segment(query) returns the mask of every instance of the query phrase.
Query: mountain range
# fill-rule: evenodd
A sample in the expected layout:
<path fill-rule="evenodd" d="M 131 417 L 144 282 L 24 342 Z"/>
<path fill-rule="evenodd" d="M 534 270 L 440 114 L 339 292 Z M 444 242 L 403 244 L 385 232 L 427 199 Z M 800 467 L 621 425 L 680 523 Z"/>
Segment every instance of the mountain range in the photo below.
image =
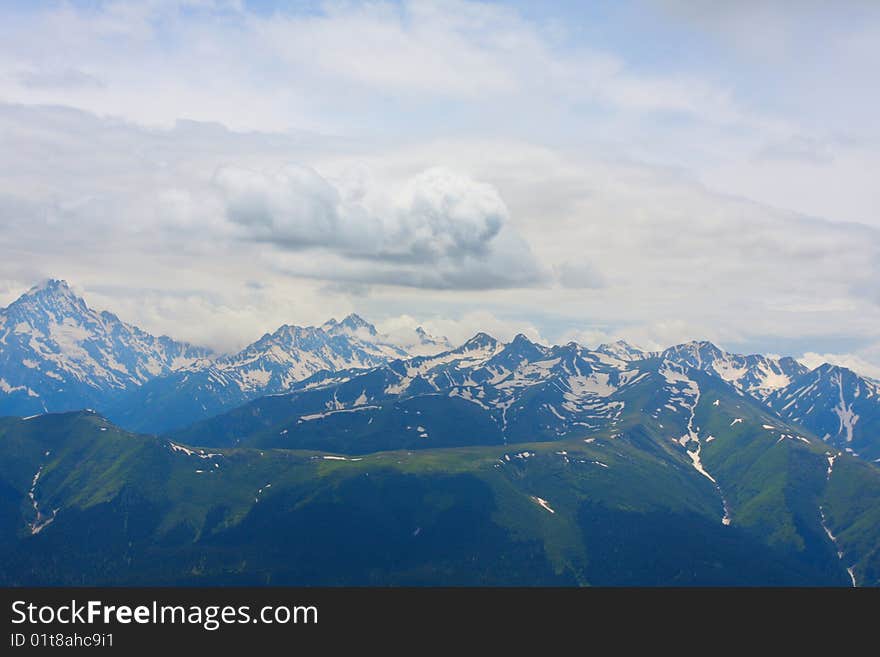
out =
<path fill-rule="evenodd" d="M 449 347 L 447 340 L 431 336 L 419 326 L 403 347 L 397 345 L 354 313 L 338 322 L 334 318 L 319 327 L 284 325 L 235 354 L 215 355 L 209 350 L 151 334 L 123 322 L 111 313 L 94 311 L 61 280 L 51 280 L 35 287 L 0 312 L 0 415 L 24 415 L 89 408 L 101 409 L 128 428 L 157 432 L 186 424 L 236 406 L 259 396 L 287 391 L 292 384 L 318 372 L 374 366 L 394 358 L 406 357 L 411 350 L 427 353 Z"/>
<path fill-rule="evenodd" d="M 490 419 L 492 432 L 517 440 L 535 431 L 563 436 L 576 427 L 596 430 L 620 414 L 622 391 L 651 373 L 651 385 L 662 391 L 665 382 L 657 367 L 698 370 L 725 381 L 740 393 L 763 404 L 776 415 L 818 435 L 829 444 L 871 460 L 880 459 L 880 384 L 845 368 L 826 364 L 811 370 L 791 357 L 731 354 L 704 340 L 684 343 L 659 352 L 646 352 L 621 341 L 590 349 L 574 343 L 548 347 L 518 336 L 506 346 L 483 332 L 457 348 L 419 328 L 405 341 L 380 334 L 374 326 L 355 314 L 316 326 L 283 325 L 236 353 L 221 355 L 165 336 L 155 337 L 108 312 L 93 311 L 64 281 L 51 280 L 30 290 L 0 312 L 0 415 L 23 415 L 95 408 L 127 430 L 163 433 L 182 429 L 266 396 L 293 393 L 304 387 L 325 387 L 342 377 L 357 380 L 371 402 L 377 400 L 376 381 L 401 398 L 442 393 L 472 402 Z M 654 414 L 670 413 L 666 399 Z"/>
<path fill-rule="evenodd" d="M 507 344 L 481 332 L 457 347 L 419 330 L 401 345 L 355 314 L 314 327 L 283 326 L 235 354 L 222 355 L 140 331 L 108 313 L 95 313 L 61 281 L 49 281 L 0 311 L 0 416 L 0 460 L 1 584 L 187 583 L 332 584 L 880 584 L 880 387 L 875 381 L 829 363 L 811 370 L 792 358 L 733 354 L 700 340 L 649 353 L 621 341 L 591 349 L 579 344 L 541 345 L 520 334 Z"/>

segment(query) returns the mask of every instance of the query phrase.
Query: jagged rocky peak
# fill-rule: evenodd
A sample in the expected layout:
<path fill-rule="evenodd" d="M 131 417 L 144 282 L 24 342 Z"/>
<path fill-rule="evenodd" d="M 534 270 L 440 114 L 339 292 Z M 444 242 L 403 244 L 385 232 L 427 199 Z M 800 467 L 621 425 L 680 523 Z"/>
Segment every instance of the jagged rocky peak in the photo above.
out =
<path fill-rule="evenodd" d="M 813 369 L 813 372 L 818 376 L 829 376 L 834 374 L 838 374 L 844 376 L 858 377 L 853 371 L 846 367 L 825 362 Z"/>
<path fill-rule="evenodd" d="M 581 345 L 574 341 L 570 341 L 562 345 L 555 345 L 549 348 L 549 352 L 556 356 L 564 358 L 575 358 L 580 357 L 585 350 Z"/>
<path fill-rule="evenodd" d="M 107 395 L 138 386 L 148 380 L 191 365 L 208 355 L 210 351 L 164 337 L 156 337 L 122 321 L 112 313 L 94 311 L 64 280 L 50 279 L 32 288 L 0 312 L 0 377 L 4 382 L 2 388 L 15 393 L 0 397 L 0 414 L 31 414 L 35 412 L 70 410 L 102 403 Z"/>
<path fill-rule="evenodd" d="M 76 295 L 66 281 L 58 279 L 49 279 L 31 288 L 8 307 L 8 312 L 23 311 L 41 311 L 57 316 L 64 313 L 74 313 L 79 314 L 88 312 L 88 307 L 84 300 Z"/>
<path fill-rule="evenodd" d="M 335 335 L 344 333 L 347 334 L 367 334 L 371 336 L 378 335 L 376 327 L 355 313 L 351 313 L 344 318 L 341 322 L 336 322 L 336 319 L 331 319 L 322 326 L 327 332 Z"/>
<path fill-rule="evenodd" d="M 36 295 L 45 294 L 72 297 L 76 296 L 66 281 L 62 279 L 55 279 L 49 278 L 33 286 L 25 295 Z"/>
<path fill-rule="evenodd" d="M 490 335 L 484 332 L 479 332 L 462 345 L 461 349 L 465 350 L 490 349 L 497 347 L 498 341 Z"/>
<path fill-rule="evenodd" d="M 705 363 L 710 363 L 717 358 L 722 357 L 726 353 L 713 343 L 706 340 L 693 340 L 670 347 L 663 352 L 663 356 L 667 358 L 679 357 L 689 360 L 688 364 L 694 365 L 699 367 Z"/>
<path fill-rule="evenodd" d="M 245 352 L 264 349 L 271 345 L 283 345 L 289 347 L 293 347 L 298 345 L 304 340 L 314 339 L 318 331 L 312 327 L 303 327 L 296 325 L 288 324 L 284 324 L 271 333 L 265 333 L 260 339 L 245 348 L 241 351 Z"/>
<path fill-rule="evenodd" d="M 528 337 L 519 332 L 514 338 L 504 349 L 502 353 L 519 357 L 530 361 L 542 358 L 545 354 L 545 349 L 540 345 L 531 341 Z"/>
<path fill-rule="evenodd" d="M 425 330 L 423 326 L 418 326 L 415 330 L 416 336 L 420 343 L 425 345 L 440 346 L 448 348 L 452 346 L 448 338 L 442 335 L 436 335 Z"/>
<path fill-rule="evenodd" d="M 867 390 L 869 395 L 880 388 L 876 382 L 869 378 L 860 375 L 847 367 L 825 362 L 807 373 L 805 377 L 819 384 L 827 384 L 840 389 L 841 394 L 845 396 L 849 393 L 855 393 L 856 397 L 860 394 L 859 388 Z"/>

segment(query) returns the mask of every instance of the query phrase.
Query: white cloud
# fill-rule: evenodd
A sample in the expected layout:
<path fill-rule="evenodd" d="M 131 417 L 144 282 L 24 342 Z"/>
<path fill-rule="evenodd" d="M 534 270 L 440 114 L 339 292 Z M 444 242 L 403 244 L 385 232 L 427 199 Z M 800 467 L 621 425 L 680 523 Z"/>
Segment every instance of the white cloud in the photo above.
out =
<path fill-rule="evenodd" d="M 338 191 L 315 171 L 307 167 L 288 165 L 278 172 L 262 173 L 238 167 L 225 166 L 219 169 L 213 179 L 224 199 L 228 218 L 242 228 L 246 237 L 291 248 L 322 246 L 358 245 L 369 236 L 371 226 L 362 226 L 356 221 L 347 221 L 340 209 L 341 200 Z"/>
<path fill-rule="evenodd" d="M 70 88 L 95 86 L 104 87 L 103 83 L 96 77 L 74 68 L 64 67 L 55 69 L 29 70 L 22 71 L 18 76 L 18 80 L 26 87 L 33 88 Z"/>
<path fill-rule="evenodd" d="M 248 237 L 294 249 L 316 246 L 333 249 L 349 255 L 381 259 L 428 262 L 444 258 L 459 259 L 487 254 L 493 242 L 508 222 L 508 209 L 494 188 L 441 168 L 429 169 L 404 182 L 399 189 L 374 189 L 342 190 L 309 167 L 289 165 L 274 173 L 260 173 L 236 167 L 222 167 L 213 178 L 224 197 L 229 218 L 241 226 Z"/>
<path fill-rule="evenodd" d="M 546 277 L 525 244 L 508 225 L 508 209 L 494 188 L 443 168 L 431 168 L 396 185 L 392 182 L 381 188 L 342 189 L 310 168 L 289 165 L 274 173 L 260 173 L 235 167 L 224 167 L 213 177 L 224 198 L 227 217 L 241 228 L 244 237 L 294 251 L 316 247 L 333 255 L 317 263 L 273 255 L 273 265 L 284 271 L 308 278 L 447 289 L 487 289 L 538 284 Z"/>
<path fill-rule="evenodd" d="M 836 365 L 850 369 L 859 374 L 880 380 L 880 366 L 875 362 L 870 362 L 856 354 L 841 354 L 806 352 L 797 360 L 809 368 L 813 369 L 825 363 Z"/>

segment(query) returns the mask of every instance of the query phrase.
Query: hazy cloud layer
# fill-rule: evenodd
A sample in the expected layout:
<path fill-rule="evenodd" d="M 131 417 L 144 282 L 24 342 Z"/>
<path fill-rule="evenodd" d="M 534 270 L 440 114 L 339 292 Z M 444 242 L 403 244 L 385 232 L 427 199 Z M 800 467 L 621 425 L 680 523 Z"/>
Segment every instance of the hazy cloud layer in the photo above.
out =
<path fill-rule="evenodd" d="M 691 338 L 709 338 L 725 346 L 773 344 L 773 350 L 876 367 L 880 362 L 876 326 L 880 325 L 880 200 L 876 69 L 880 56 L 880 9 L 868 2 L 843 13 L 816 1 L 792 13 L 781 3 L 693 3 L 646 1 L 637 7 L 537 6 L 524 13 L 507 5 L 469 2 L 327 3 L 302 12 L 284 2 L 270 11 L 239 2 L 158 0 L 149 2 L 52 3 L 0 10 L 0 301 L 6 302 L 44 275 L 70 278 L 100 304 L 145 327 L 224 349 L 235 347 L 284 322 L 314 323 L 355 310 L 382 323 L 414 318 L 435 333 L 457 338 L 482 328 L 510 334 L 518 326 L 549 342 L 575 337 L 589 343 L 623 336 L 652 348 Z"/>

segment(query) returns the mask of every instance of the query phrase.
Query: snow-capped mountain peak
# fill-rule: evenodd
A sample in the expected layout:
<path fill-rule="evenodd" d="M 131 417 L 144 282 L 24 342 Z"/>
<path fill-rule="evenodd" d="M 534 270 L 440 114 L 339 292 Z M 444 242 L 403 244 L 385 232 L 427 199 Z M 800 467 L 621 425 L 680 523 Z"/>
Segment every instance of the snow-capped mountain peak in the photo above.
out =
<path fill-rule="evenodd" d="M 407 356 L 406 352 L 396 346 L 383 341 L 373 326 L 355 315 L 350 315 L 341 322 L 330 320 L 320 327 L 284 325 L 238 352 L 218 359 L 213 366 L 223 373 L 226 381 L 244 391 L 254 391 L 266 394 L 287 390 L 293 383 L 307 378 L 322 370 L 332 372 L 342 369 L 374 367 L 390 359 Z"/>
<path fill-rule="evenodd" d="M 649 356 L 649 353 L 621 339 L 611 343 L 604 343 L 598 346 L 595 351 L 609 355 L 623 361 L 632 361 L 641 360 Z"/>
<path fill-rule="evenodd" d="M 32 288 L 0 312 L 0 391 L 8 393 L 0 398 L 0 412 L 34 412 L 71 409 L 92 406 L 106 394 L 137 386 L 150 379 L 190 365 L 208 355 L 209 351 L 163 337 L 156 337 L 124 322 L 111 313 L 94 311 L 63 280 L 51 279 Z"/>
<path fill-rule="evenodd" d="M 445 336 L 436 336 L 426 331 L 422 326 L 419 326 L 414 330 L 419 344 L 425 347 L 433 348 L 437 351 L 447 350 L 452 348 L 453 345 L 450 342 Z"/>
<path fill-rule="evenodd" d="M 763 400 L 775 391 L 788 385 L 792 379 L 804 373 L 806 368 L 790 357 L 777 358 L 756 354 L 749 355 L 729 354 L 709 341 L 693 341 L 668 348 L 661 354 L 664 359 L 694 368 L 714 373 L 741 391 Z"/>
<path fill-rule="evenodd" d="M 57 317 L 74 313 L 87 313 L 89 309 L 84 300 L 78 297 L 64 280 L 49 279 L 31 288 L 8 307 L 7 311 L 17 310 L 25 318 L 41 312 Z"/>
<path fill-rule="evenodd" d="M 321 328 L 332 335 L 366 335 L 374 337 L 378 335 L 377 329 L 371 324 L 355 313 L 351 313 L 338 323 L 334 318 L 324 323 Z"/>
<path fill-rule="evenodd" d="M 519 363 L 539 360 L 545 356 L 547 352 L 546 348 L 531 341 L 524 334 L 520 333 L 497 354 L 493 360 L 499 364 L 511 368 L 515 368 Z"/>
<path fill-rule="evenodd" d="M 495 349 L 499 344 L 498 340 L 487 333 L 483 332 L 479 332 L 464 343 L 457 349 L 465 351 L 490 350 Z"/>
<path fill-rule="evenodd" d="M 259 396 L 281 394 L 289 391 L 298 383 L 320 375 L 332 376 L 335 372 L 370 370 L 388 362 L 410 357 L 411 353 L 395 338 L 383 334 L 363 318 L 352 314 L 340 321 L 332 319 L 319 326 L 301 326 L 286 324 L 239 351 L 219 358 L 207 367 L 159 379 L 134 392 L 114 409 L 116 417 L 136 428 L 156 431 L 183 425 L 244 403 Z M 170 398 L 182 400 L 175 412 L 166 414 L 157 424 L 152 405 Z M 421 345 L 421 353 L 433 354 L 441 350 L 438 345 Z M 413 331 L 411 340 L 416 341 L 419 336 Z"/>

